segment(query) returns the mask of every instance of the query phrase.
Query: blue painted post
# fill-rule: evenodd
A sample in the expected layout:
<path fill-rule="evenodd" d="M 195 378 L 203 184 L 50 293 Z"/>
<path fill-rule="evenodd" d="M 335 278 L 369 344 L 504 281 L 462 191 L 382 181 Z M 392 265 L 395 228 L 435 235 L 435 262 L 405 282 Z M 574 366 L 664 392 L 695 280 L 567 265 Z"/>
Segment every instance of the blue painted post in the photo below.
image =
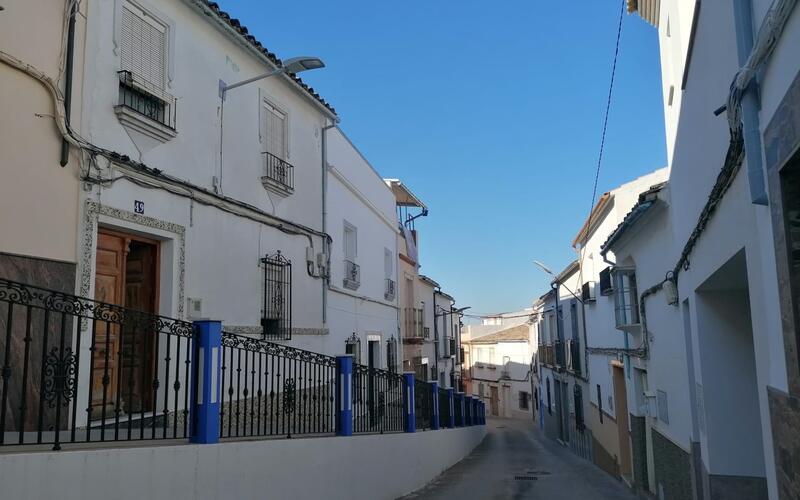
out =
<path fill-rule="evenodd" d="M 404 402 L 405 424 L 405 432 L 412 433 L 416 431 L 415 406 L 414 387 L 415 381 L 413 372 L 407 372 L 403 374 L 404 382 Z"/>
<path fill-rule="evenodd" d="M 472 400 L 472 413 L 473 425 L 479 425 L 478 408 L 478 402 L 477 398 L 473 397 Z"/>
<path fill-rule="evenodd" d="M 191 388 L 192 400 L 190 422 L 194 423 L 191 435 L 191 442 L 199 444 L 211 444 L 219 442 L 220 426 L 220 402 L 221 334 L 221 321 L 202 320 L 194 322 L 194 339 L 197 344 L 192 354 L 196 375 L 192 377 Z"/>
<path fill-rule="evenodd" d="M 433 413 L 431 425 L 432 430 L 440 430 L 440 419 L 439 396 L 439 391 L 438 382 L 430 382 L 432 390 L 433 398 Z"/>
<path fill-rule="evenodd" d="M 453 388 L 447 389 L 448 399 L 448 404 L 450 405 L 449 420 L 447 424 L 448 428 L 455 428 L 456 425 L 455 420 L 455 409 L 454 394 L 455 392 Z"/>
<path fill-rule="evenodd" d="M 469 426 L 473 425 L 473 396 L 465 396 L 466 414 L 466 425 Z"/>
<path fill-rule="evenodd" d="M 353 355 L 340 355 L 336 357 L 336 404 L 335 409 L 336 435 L 341 436 L 353 436 L 352 391 L 353 367 Z"/>

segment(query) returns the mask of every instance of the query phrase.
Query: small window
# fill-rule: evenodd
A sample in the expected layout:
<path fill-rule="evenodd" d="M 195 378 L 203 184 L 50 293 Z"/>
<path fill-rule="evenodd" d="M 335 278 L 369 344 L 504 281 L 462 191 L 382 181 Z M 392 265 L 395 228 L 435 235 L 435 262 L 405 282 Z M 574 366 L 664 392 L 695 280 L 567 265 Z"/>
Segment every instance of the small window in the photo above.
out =
<path fill-rule="evenodd" d="M 552 414 L 551 397 L 550 381 L 548 376 L 546 380 L 546 390 L 547 406 L 548 414 Z"/>
<path fill-rule="evenodd" d="M 609 295 L 613 293 L 613 287 L 611 277 L 611 267 L 607 267 L 600 272 L 599 279 L 600 291 L 601 295 Z"/>
<path fill-rule="evenodd" d="M 597 393 L 598 408 L 599 414 L 599 420 L 602 425 L 603 422 L 603 405 L 602 401 L 601 388 L 599 384 L 598 383 L 596 387 Z"/>
<path fill-rule="evenodd" d="M 658 390 L 657 393 L 658 418 L 666 424 L 670 424 L 669 423 L 668 400 L 666 392 L 662 390 Z"/>
<path fill-rule="evenodd" d="M 583 405 L 582 387 L 576 383 L 573 390 L 574 394 L 574 411 L 575 415 L 576 429 L 583 430 L 585 426 L 584 420 Z"/>
<path fill-rule="evenodd" d="M 345 344 L 345 354 L 352 355 L 354 364 L 361 364 L 361 344 L 360 339 L 354 331 L 351 336 L 346 339 Z"/>
<path fill-rule="evenodd" d="M 387 347 L 386 345 L 387 353 L 386 357 L 388 370 L 392 373 L 396 373 L 397 369 L 397 341 L 393 335 L 392 337 L 387 340 Z"/>
<path fill-rule="evenodd" d="M 292 322 L 292 294 L 291 261 L 285 258 L 279 251 L 274 255 L 268 255 L 260 261 L 264 268 L 264 298 L 262 314 L 262 326 L 264 338 L 272 340 L 291 340 Z"/>
<path fill-rule="evenodd" d="M 166 93 L 167 67 L 168 26 L 154 16 L 129 2 L 124 2 L 121 11 L 119 30 L 120 72 L 118 72 L 119 84 L 118 104 L 115 108 L 123 124 L 135 122 L 149 130 L 154 129 L 147 134 L 164 141 L 175 136 L 175 98 Z M 152 125 L 149 121 L 131 118 L 142 116 L 160 125 Z"/>
<path fill-rule="evenodd" d="M 529 408 L 529 393 L 528 393 L 524 391 L 519 391 L 519 409 L 522 410 L 528 410 Z"/>
<path fill-rule="evenodd" d="M 635 271 L 634 269 L 626 268 L 616 268 L 613 273 L 614 283 L 614 296 L 616 324 L 617 328 L 624 328 L 630 326 L 639 324 L 639 317 L 638 294 Z"/>
<path fill-rule="evenodd" d="M 344 286 L 349 289 L 354 290 L 358 289 L 360 285 L 360 267 L 356 264 L 357 252 L 357 228 L 344 220 L 343 231 L 343 241 L 344 261 L 345 267 Z"/>

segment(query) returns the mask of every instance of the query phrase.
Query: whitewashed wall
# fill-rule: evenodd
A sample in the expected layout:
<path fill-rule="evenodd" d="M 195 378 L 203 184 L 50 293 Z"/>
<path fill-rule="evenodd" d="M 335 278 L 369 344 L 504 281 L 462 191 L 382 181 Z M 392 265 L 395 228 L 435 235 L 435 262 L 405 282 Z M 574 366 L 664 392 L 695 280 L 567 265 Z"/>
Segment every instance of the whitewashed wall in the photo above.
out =
<path fill-rule="evenodd" d="M 186 499 L 259 499 L 318 498 L 352 500 L 392 500 L 420 488 L 470 453 L 483 439 L 486 433 L 484 425 L 463 428 L 405 434 L 368 435 L 345 438 L 331 437 L 303 439 L 231 442 L 217 445 L 191 445 L 9 454 L 0 455 L 0 476 L 4 497 L 22 500 L 34 500 L 57 497 L 66 500 L 112 497 L 121 500 L 136 500 L 142 498 L 171 500 Z M 43 482 L 42 477 L 52 478 Z"/>
<path fill-rule="evenodd" d="M 227 95 L 224 113 L 224 165 L 220 166 L 220 104 L 218 80 L 233 83 L 272 69 L 237 42 L 233 41 L 188 2 L 145 0 L 135 2 L 154 13 L 170 27 L 168 56 L 173 71 L 166 90 L 177 98 L 177 136 L 165 143 L 149 140 L 122 126 L 114 111 L 118 96 L 118 72 L 121 63 L 115 47 L 118 42 L 115 24 L 122 0 L 90 3 L 88 23 L 86 74 L 91 74 L 83 89 L 85 137 L 97 145 L 111 149 L 210 191 L 214 189 L 213 177 L 221 178 L 221 193 L 271 214 L 321 231 L 322 203 L 321 127 L 328 121 L 322 109 L 278 76 L 232 90 Z M 144 202 L 144 214 L 155 224 L 143 224 L 132 217 L 112 218 L 104 223 L 158 238 L 175 247 L 165 269 L 162 262 L 161 314 L 179 315 L 183 297 L 203 299 L 203 316 L 222 319 L 226 325 L 258 329 L 262 306 L 260 257 L 280 251 L 293 262 L 293 327 L 316 333 L 322 333 L 322 280 L 310 277 L 306 271 L 306 247 L 313 244 L 315 253 L 322 250 L 322 238 L 287 234 L 258 222 L 195 203 L 187 198 L 120 180 L 88 191 L 85 198 L 131 214 L 136 200 Z M 264 172 L 263 146 L 259 133 L 259 110 L 263 97 L 288 111 L 288 160 L 294 167 L 294 194 L 282 197 L 266 190 L 259 181 Z M 181 290 L 181 282 L 164 279 L 178 274 L 177 263 L 180 258 L 179 239 L 161 235 L 153 228 L 160 224 L 176 225 L 185 231 L 185 288 Z M 86 227 L 82 238 L 91 242 L 93 228 Z M 120 175 L 114 168 L 102 174 L 108 177 Z M 92 267 L 90 256 L 83 267 Z M 94 253 L 91 246 L 80 251 Z M 93 283 L 93 273 L 86 282 Z"/>
<path fill-rule="evenodd" d="M 327 231 L 333 238 L 330 251 L 331 273 L 331 288 L 328 294 L 327 326 L 330 334 L 322 339 L 306 339 L 308 344 L 322 343 L 323 352 L 344 352 L 346 338 L 354 333 L 361 339 L 361 362 L 366 365 L 368 335 L 380 336 L 381 358 L 377 366 L 386 368 L 386 341 L 393 336 L 397 341 L 398 350 L 401 349 L 398 326 L 398 292 L 391 301 L 385 298 L 385 250 L 391 251 L 391 279 L 397 282 L 397 226 L 393 194 L 373 168 L 339 128 L 327 131 L 328 162 L 327 181 Z M 345 221 L 356 228 L 357 241 L 356 264 L 360 265 L 361 281 L 357 290 L 346 289 L 343 283 L 345 272 L 344 227 Z"/>
<path fill-rule="evenodd" d="M 31 256 L 73 263 L 77 261 L 77 229 L 79 209 L 79 153 L 72 147 L 68 166 L 60 167 L 61 137 L 52 118 L 55 113 L 52 97 L 36 79 L 0 62 L 0 116 L 4 117 L 0 126 L 0 175 L 4 180 L 0 185 L 0 232 L 3 236 L 0 252 Z M 58 60 L 66 2 L 36 1 L 4 3 L 5 10 L 0 13 L 0 48 L 5 52 L 53 78 L 57 78 L 59 64 Z M 79 14 L 76 23 L 75 64 L 72 120 L 75 128 L 80 132 L 83 43 L 85 24 Z M 80 12 L 85 12 L 87 4 L 83 4 Z"/>
<path fill-rule="evenodd" d="M 786 377 L 777 293 L 777 280 L 769 208 L 751 204 L 747 174 L 743 166 L 690 257 L 691 267 L 679 277 L 679 294 L 690 301 L 692 331 L 697 332 L 700 326 L 695 309 L 695 290 L 721 265 L 742 249 L 746 251 L 750 306 L 752 315 L 759 405 L 764 446 L 763 452 L 770 497 L 777 496 L 767 394 L 768 385 L 786 391 Z M 711 111 L 727 98 L 730 83 L 738 67 L 735 50 L 730 49 L 736 46 L 732 5 L 724 3 L 703 4 L 693 48 L 693 63 L 682 100 L 670 175 L 673 229 L 676 246 L 670 254 L 674 259 L 688 236 L 723 163 L 729 139 L 728 125 L 724 117 L 715 117 Z M 800 39 L 800 13 L 795 9 L 768 66 L 759 79 L 761 104 L 760 123 L 763 131 L 797 70 L 796 48 Z M 754 5 L 754 32 L 758 30 L 769 2 L 757 1 Z M 702 380 L 702 363 L 714 363 L 714 359 L 700 359 L 696 336 L 694 346 L 695 371 Z M 709 472 L 725 474 L 726 464 L 709 464 Z M 708 461 L 707 449 L 703 451 L 703 460 Z M 665 40 L 660 36 L 663 51 Z"/>

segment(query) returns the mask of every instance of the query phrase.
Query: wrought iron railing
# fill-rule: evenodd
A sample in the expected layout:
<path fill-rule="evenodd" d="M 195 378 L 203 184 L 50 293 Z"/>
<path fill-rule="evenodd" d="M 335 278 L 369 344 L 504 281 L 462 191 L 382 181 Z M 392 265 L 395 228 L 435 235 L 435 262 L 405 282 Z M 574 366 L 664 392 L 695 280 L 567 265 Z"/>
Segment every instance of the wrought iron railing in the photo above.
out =
<path fill-rule="evenodd" d="M 460 398 L 455 396 L 454 402 L 454 406 L 455 422 L 456 426 L 461 426 L 463 423 L 463 410 Z"/>
<path fill-rule="evenodd" d="M 451 415 L 450 400 L 447 389 L 442 388 L 438 388 L 439 407 L 440 419 L 440 423 L 441 427 L 449 426 L 450 418 Z"/>
<path fill-rule="evenodd" d="M 433 413 L 433 387 L 430 383 L 417 380 L 415 380 L 414 391 L 415 416 L 416 426 L 417 430 L 430 430 Z"/>
<path fill-rule="evenodd" d="M 377 369 L 354 363 L 353 376 L 353 429 L 355 433 L 371 433 L 402 432 L 404 428 L 403 383 L 403 376 L 380 369 Z"/>
<path fill-rule="evenodd" d="M 258 339 L 223 332 L 222 341 L 221 386 L 222 396 L 220 414 L 220 437 L 227 438 L 261 436 L 287 436 L 334 433 L 335 409 L 334 405 L 336 370 L 334 357 L 303 350 Z"/>
<path fill-rule="evenodd" d="M 176 128 L 176 116 L 177 100 L 158 86 L 127 70 L 118 71 L 119 85 L 119 98 L 118 105 L 136 112 L 173 130 Z"/>
<path fill-rule="evenodd" d="M 396 293 L 396 284 L 394 280 L 386 278 L 385 283 L 385 290 L 384 299 L 390 301 L 395 299 Z"/>
<path fill-rule="evenodd" d="M 0 278 L 0 358 L 2 362 L 2 392 L 0 396 L 0 445 L 51 444 L 56 451 L 65 443 L 189 438 L 189 387 L 192 376 L 193 325 L 187 322 L 125 308 Z"/>
<path fill-rule="evenodd" d="M 464 407 L 465 415 L 465 421 L 469 423 L 474 423 L 472 419 L 473 419 L 473 403 L 471 398 L 465 398 L 465 403 Z"/>
<path fill-rule="evenodd" d="M 266 185 L 270 184 L 288 192 L 293 192 L 294 188 L 294 166 L 274 154 L 265 151 L 265 173 L 262 179 L 262 183 Z"/>
<path fill-rule="evenodd" d="M 354 262 L 350 260 L 345 260 L 344 263 L 345 264 L 343 285 L 347 288 L 355 290 L 359 288 L 360 284 L 360 266 Z"/>

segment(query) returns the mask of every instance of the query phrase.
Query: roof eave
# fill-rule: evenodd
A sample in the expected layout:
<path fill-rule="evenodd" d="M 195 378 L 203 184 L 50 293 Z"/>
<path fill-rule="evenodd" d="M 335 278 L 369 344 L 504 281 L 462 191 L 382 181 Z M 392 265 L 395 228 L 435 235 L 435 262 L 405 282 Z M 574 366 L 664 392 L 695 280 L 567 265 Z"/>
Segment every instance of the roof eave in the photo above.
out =
<path fill-rule="evenodd" d="M 246 50 L 253 54 L 270 68 L 275 69 L 282 67 L 254 46 L 252 42 L 218 14 L 205 0 L 182 0 L 213 21 L 215 26 Z M 333 108 L 319 97 L 313 95 L 313 89 L 306 86 L 297 76 L 281 73 L 280 77 L 305 99 L 326 116 L 337 123 L 341 120 Z M 279 63 L 282 61 L 276 57 Z"/>

